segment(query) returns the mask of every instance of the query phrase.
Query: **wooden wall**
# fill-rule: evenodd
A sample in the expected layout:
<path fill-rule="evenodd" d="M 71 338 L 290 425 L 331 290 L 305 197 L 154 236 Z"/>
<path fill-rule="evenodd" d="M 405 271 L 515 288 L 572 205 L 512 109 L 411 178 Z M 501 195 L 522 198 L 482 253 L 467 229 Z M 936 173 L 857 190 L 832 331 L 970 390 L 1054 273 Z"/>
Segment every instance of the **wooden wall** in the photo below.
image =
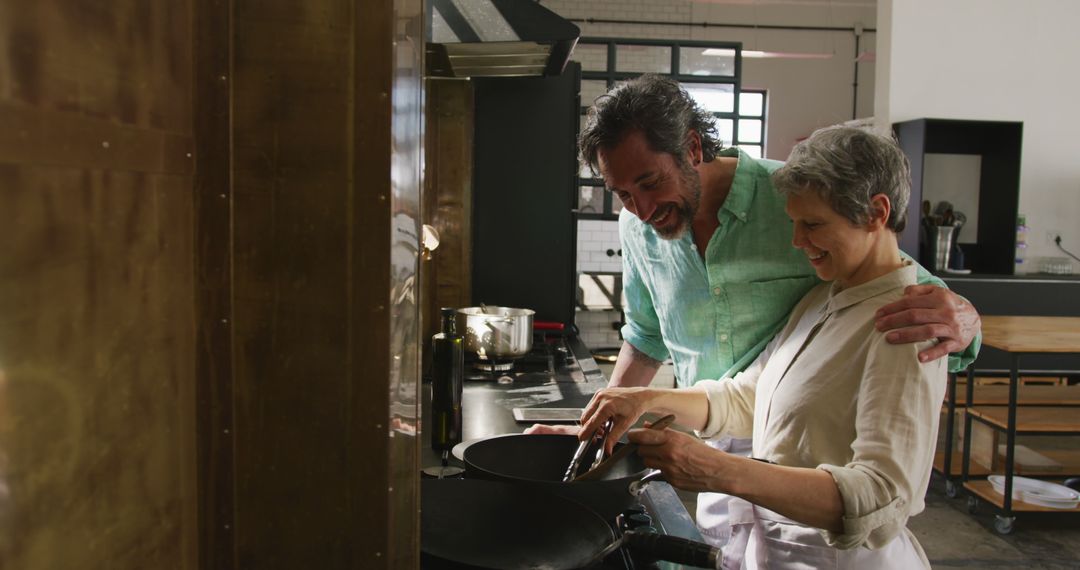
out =
<path fill-rule="evenodd" d="M 424 223 L 433 226 L 440 234 L 440 246 L 423 266 L 424 274 L 424 338 L 428 339 L 440 329 L 440 307 L 465 307 L 471 303 L 472 231 L 471 219 L 472 205 L 473 141 L 474 102 L 472 81 L 432 78 L 426 82 L 424 208 Z"/>
<path fill-rule="evenodd" d="M 416 278 L 419 218 L 422 21 L 420 0 L 199 0 L 171 2 L 45 0 L 0 3 L 0 395 L 0 568 L 398 568 L 418 565 L 418 314 Z"/>
<path fill-rule="evenodd" d="M 119 0 L 106 3 L 44 0 L 0 3 L 0 257 L 0 568 L 114 568 L 193 568 L 196 564 L 193 212 L 193 152 L 191 58 L 191 6 L 187 1 L 154 2 Z"/>

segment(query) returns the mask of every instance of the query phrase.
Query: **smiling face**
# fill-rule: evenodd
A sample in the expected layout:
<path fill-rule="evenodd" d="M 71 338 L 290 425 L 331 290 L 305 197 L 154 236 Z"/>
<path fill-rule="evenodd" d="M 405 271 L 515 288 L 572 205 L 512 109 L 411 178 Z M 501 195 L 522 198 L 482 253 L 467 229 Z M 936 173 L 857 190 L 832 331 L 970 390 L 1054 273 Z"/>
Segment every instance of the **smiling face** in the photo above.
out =
<path fill-rule="evenodd" d="M 697 171 L 685 161 L 681 167 L 672 155 L 651 150 L 644 135 L 639 131 L 631 131 L 615 147 L 598 151 L 598 164 L 607 188 L 617 195 L 626 209 L 653 227 L 663 239 L 674 239 L 680 237 L 689 227 L 699 207 L 701 192 L 701 182 Z"/>
<path fill-rule="evenodd" d="M 825 281 L 834 281 L 846 288 L 866 282 L 880 274 L 874 255 L 881 231 L 885 231 L 876 217 L 865 226 L 858 226 L 836 212 L 815 190 L 788 194 L 785 210 L 793 223 L 793 246 L 801 250 L 807 255 L 819 278 Z M 876 201 L 884 196 L 878 195 Z"/>

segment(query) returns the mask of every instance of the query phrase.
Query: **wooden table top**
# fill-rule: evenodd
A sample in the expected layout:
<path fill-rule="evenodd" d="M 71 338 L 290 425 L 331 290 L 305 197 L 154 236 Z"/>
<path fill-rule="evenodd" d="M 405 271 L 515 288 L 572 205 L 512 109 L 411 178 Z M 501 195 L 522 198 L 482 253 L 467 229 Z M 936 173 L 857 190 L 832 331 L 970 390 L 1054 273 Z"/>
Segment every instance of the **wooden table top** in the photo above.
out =
<path fill-rule="evenodd" d="M 982 325 L 983 345 L 1010 352 L 1061 353 L 1080 352 L 1080 317 L 991 316 L 982 316 Z"/>
<path fill-rule="evenodd" d="M 1080 433 L 1080 410 L 1076 407 L 1053 407 L 1042 406 L 1038 407 L 1018 407 L 1016 411 L 1016 428 L 1018 433 L 1059 432 Z M 967 413 L 980 418 L 1001 429 L 1007 429 L 1008 423 L 1008 407 L 998 406 L 987 406 L 967 408 Z"/>

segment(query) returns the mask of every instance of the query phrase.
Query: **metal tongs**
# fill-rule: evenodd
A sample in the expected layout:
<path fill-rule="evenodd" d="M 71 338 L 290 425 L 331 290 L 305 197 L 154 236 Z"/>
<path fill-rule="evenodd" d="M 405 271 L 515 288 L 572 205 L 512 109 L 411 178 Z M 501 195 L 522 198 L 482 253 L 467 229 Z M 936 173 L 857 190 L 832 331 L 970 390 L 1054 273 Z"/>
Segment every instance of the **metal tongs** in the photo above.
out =
<path fill-rule="evenodd" d="M 604 460 L 606 443 L 607 438 L 613 426 L 614 418 L 609 418 L 600 429 L 593 433 L 589 439 L 580 442 L 562 480 L 566 482 L 572 481 L 582 473 L 582 464 L 592 453 L 594 457 L 586 472 L 596 467 Z M 591 451 L 595 447 L 595 451 Z"/>

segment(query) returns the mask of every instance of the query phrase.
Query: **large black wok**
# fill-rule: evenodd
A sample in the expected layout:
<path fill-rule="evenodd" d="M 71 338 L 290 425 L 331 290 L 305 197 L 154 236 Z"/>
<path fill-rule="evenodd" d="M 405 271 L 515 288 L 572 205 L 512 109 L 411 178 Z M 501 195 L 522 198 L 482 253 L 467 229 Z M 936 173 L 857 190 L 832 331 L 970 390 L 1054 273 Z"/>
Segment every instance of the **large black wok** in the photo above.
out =
<path fill-rule="evenodd" d="M 630 485 L 649 471 L 635 452 L 621 460 L 602 480 L 562 482 L 562 478 L 578 445 L 577 438 L 570 435 L 548 434 L 510 434 L 473 442 L 464 449 L 463 456 L 467 477 L 513 482 L 580 502 L 610 521 L 638 501 L 629 489 Z"/>
<path fill-rule="evenodd" d="M 720 551 L 704 544 L 654 533 L 625 532 L 618 539 L 611 527 L 597 514 L 578 503 L 519 485 L 496 481 L 465 479 L 431 479 L 421 481 L 421 567 L 430 570 L 468 568 L 508 570 L 535 569 L 564 570 L 593 567 L 621 545 L 656 559 L 709 568 L 716 567 Z"/>

